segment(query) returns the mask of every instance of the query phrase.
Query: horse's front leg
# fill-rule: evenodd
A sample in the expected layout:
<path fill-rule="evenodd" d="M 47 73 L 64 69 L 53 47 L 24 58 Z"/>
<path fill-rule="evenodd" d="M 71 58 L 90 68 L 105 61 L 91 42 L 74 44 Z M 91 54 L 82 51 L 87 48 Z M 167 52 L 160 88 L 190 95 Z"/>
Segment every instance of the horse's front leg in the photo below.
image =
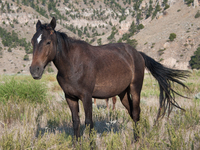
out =
<path fill-rule="evenodd" d="M 77 141 L 80 136 L 80 123 L 79 112 L 79 108 L 78 99 L 72 99 L 68 98 L 65 94 L 66 98 L 66 100 L 68 104 L 71 111 L 73 124 L 74 134 L 74 136 L 75 134 Z"/>
<path fill-rule="evenodd" d="M 92 96 L 89 94 L 84 94 L 86 95 L 82 96 L 82 100 L 85 113 L 85 123 L 86 127 L 89 126 L 90 128 L 90 132 L 93 127 L 92 114 Z"/>

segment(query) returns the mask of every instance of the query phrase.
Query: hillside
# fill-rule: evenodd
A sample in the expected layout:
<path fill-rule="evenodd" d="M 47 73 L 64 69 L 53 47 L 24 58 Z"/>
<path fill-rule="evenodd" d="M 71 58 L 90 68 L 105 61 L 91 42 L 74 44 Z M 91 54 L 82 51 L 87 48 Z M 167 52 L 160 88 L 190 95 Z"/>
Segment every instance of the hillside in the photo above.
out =
<path fill-rule="evenodd" d="M 200 19 L 194 17 L 198 11 L 200 7 L 196 7 L 184 5 L 182 1 L 178 1 L 171 7 L 166 11 L 166 15 L 162 15 L 157 19 L 154 20 L 147 24 L 143 30 L 137 34 L 133 36 L 138 42 L 137 49 L 144 52 L 149 55 L 153 57 L 157 60 L 162 60 L 161 62 L 168 66 L 183 69 L 187 69 L 189 65 L 188 63 L 191 57 L 196 50 L 200 43 Z M 170 33 L 176 33 L 176 39 L 172 42 L 168 42 Z"/>
<path fill-rule="evenodd" d="M 138 50 L 143 51 L 160 62 L 171 67 L 186 69 L 191 56 L 200 43 L 199 40 L 199 19 L 194 17 L 199 8 L 198 2 L 195 1 L 195 6 L 189 4 L 185 4 L 182 0 L 158 0 L 160 1 L 152 0 L 101 0 L 97 1 L 93 0 L 61 0 L 57 1 L 51 0 L 34 1 L 20 0 L 12 0 L 2 1 L 0 0 L 0 25 L 1 29 L 0 52 L 0 74 L 12 74 L 14 73 L 29 74 L 29 68 L 32 56 L 32 48 L 30 41 L 35 31 L 35 25 L 39 18 L 43 24 L 45 22 L 49 22 L 52 16 L 56 17 L 57 21 L 57 25 L 56 30 L 60 30 L 67 33 L 69 36 L 84 40 L 93 45 L 99 45 L 114 42 L 125 42 L 135 46 Z M 175 40 L 167 43 L 170 33 L 175 33 L 177 36 Z M 50 72 L 56 69 L 52 65 L 47 67 L 47 72 Z M 11 41 L 10 38 L 16 36 L 18 40 Z"/>

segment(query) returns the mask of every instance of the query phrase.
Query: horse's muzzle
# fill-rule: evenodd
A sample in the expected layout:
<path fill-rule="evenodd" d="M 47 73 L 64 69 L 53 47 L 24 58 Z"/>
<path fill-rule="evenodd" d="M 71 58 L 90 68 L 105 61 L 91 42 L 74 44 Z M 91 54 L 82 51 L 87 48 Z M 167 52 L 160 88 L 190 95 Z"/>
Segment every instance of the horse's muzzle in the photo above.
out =
<path fill-rule="evenodd" d="M 31 66 L 30 68 L 30 72 L 33 78 L 36 79 L 41 79 L 44 69 L 43 67 L 37 66 Z"/>

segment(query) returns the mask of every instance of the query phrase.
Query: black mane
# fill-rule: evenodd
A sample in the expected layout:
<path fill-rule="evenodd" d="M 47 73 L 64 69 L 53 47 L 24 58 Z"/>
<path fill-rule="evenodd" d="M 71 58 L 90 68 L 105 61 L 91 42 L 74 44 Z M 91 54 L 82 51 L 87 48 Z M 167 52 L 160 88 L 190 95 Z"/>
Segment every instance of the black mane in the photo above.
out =
<path fill-rule="evenodd" d="M 62 44 L 61 39 L 63 39 L 65 43 L 67 49 L 69 50 L 70 49 L 72 44 L 75 43 L 80 44 L 84 44 L 88 45 L 88 43 L 84 41 L 73 38 L 68 36 L 66 33 L 58 31 L 53 31 L 56 33 L 58 45 L 58 50 L 60 51 L 62 46 L 60 45 Z"/>

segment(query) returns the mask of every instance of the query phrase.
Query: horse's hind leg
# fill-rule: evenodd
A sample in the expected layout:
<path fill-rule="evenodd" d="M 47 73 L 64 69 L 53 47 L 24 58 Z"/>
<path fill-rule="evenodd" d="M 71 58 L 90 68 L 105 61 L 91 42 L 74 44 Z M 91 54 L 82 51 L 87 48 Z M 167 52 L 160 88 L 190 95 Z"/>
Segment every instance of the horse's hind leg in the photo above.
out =
<path fill-rule="evenodd" d="M 125 91 L 118 95 L 123 105 L 124 105 L 132 119 L 133 119 L 132 114 L 132 108 L 133 110 L 132 105 L 132 101 L 130 97 L 130 92 L 128 87 Z"/>
<path fill-rule="evenodd" d="M 116 96 L 114 96 L 113 98 L 112 96 L 113 106 L 113 110 L 115 110 L 116 98 Z"/>
<path fill-rule="evenodd" d="M 107 109 L 109 112 L 109 105 L 108 104 L 109 98 L 104 100 L 106 101 L 106 104 Z"/>
<path fill-rule="evenodd" d="M 135 84 L 131 84 L 130 87 L 130 93 L 132 98 L 133 108 L 132 112 L 133 120 L 136 124 L 137 120 L 138 122 L 140 118 L 140 94 L 142 86 L 139 86 Z"/>
<path fill-rule="evenodd" d="M 127 88 L 128 89 L 119 95 L 119 96 L 122 103 L 128 111 L 128 112 L 130 116 L 133 120 L 135 122 L 135 126 L 138 120 L 139 122 L 140 112 L 140 94 L 142 86 L 142 83 L 140 86 L 133 84 L 132 84 Z M 136 142 L 138 138 L 138 136 L 134 130 L 134 136 Z M 131 98 L 130 96 L 131 93 Z"/>
<path fill-rule="evenodd" d="M 94 104 L 96 107 L 96 98 L 94 98 Z"/>
<path fill-rule="evenodd" d="M 130 92 L 132 100 L 132 118 L 135 123 L 135 124 L 135 128 L 137 124 L 136 123 L 139 121 L 140 117 L 140 95 L 142 87 L 143 79 L 144 78 L 140 78 L 141 80 L 138 79 L 137 82 L 133 83 L 130 84 Z M 135 131 L 134 134 L 135 141 L 137 141 L 138 137 L 138 136 Z"/>

